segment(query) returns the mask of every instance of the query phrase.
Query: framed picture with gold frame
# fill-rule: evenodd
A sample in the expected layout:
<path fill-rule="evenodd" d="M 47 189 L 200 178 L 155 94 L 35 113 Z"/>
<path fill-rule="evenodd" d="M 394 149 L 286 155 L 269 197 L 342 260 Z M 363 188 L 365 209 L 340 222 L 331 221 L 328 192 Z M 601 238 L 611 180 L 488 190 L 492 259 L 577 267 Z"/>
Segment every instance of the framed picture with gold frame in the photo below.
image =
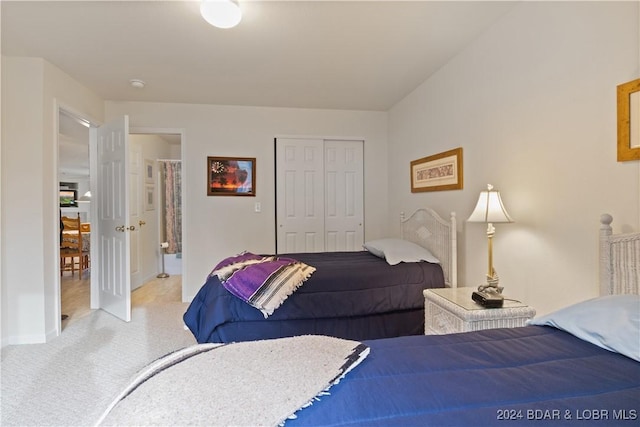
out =
<path fill-rule="evenodd" d="M 640 160 L 640 78 L 617 86 L 617 160 L 621 161 Z"/>
<path fill-rule="evenodd" d="M 463 166 L 462 147 L 454 149 L 419 159 L 410 162 L 411 186 L 411 193 L 419 192 L 436 191 L 463 189 Z"/>
<path fill-rule="evenodd" d="M 207 196 L 256 196 L 256 158 L 236 157 L 207 157 Z"/>

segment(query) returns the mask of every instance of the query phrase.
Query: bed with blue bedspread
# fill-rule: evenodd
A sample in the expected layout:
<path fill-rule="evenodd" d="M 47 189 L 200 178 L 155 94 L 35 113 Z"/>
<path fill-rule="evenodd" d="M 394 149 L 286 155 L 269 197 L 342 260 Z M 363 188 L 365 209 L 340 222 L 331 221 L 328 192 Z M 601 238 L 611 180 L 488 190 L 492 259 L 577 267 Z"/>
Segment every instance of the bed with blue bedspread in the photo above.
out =
<path fill-rule="evenodd" d="M 554 327 L 528 326 L 519 328 L 490 330 L 438 336 L 416 336 L 363 342 L 370 347 L 370 355 L 342 381 L 331 389 L 331 394 L 297 413 L 297 418 L 287 422 L 286 426 L 437 426 L 562 425 L 573 426 L 588 422 L 592 425 L 631 425 L 640 418 L 640 362 L 618 353 L 606 350 Z"/>
<path fill-rule="evenodd" d="M 495 426 L 514 425 L 577 426 L 636 426 L 640 412 L 640 299 L 639 295 L 618 295 L 589 300 L 533 320 L 531 325 L 517 328 L 487 330 L 447 335 L 409 336 L 358 342 L 331 337 L 311 335 L 224 344 L 200 344 L 169 354 L 141 371 L 105 412 L 101 425 L 191 425 L 348 426 Z"/>
<path fill-rule="evenodd" d="M 216 265 L 184 314 L 184 321 L 199 343 L 223 343 L 314 334 L 355 340 L 376 339 L 420 334 L 424 333 L 424 289 L 456 286 L 456 221 L 454 212 L 447 222 L 431 209 L 423 208 L 416 211 L 406 219 L 401 215 L 401 237 L 366 241 L 362 251 L 350 252 L 297 253 L 270 255 L 257 255 L 246 252 L 226 258 Z"/>
<path fill-rule="evenodd" d="M 420 334 L 424 333 L 424 299 L 422 293 L 424 289 L 444 286 L 443 271 L 439 264 L 424 261 L 389 265 L 385 260 L 366 251 L 286 254 L 278 257 L 293 259 L 315 268 L 310 277 L 267 317 L 258 309 L 230 292 L 216 274 L 211 274 L 190 305 L 184 316 L 184 321 L 199 342 L 230 342 L 313 334 L 360 340 Z"/>

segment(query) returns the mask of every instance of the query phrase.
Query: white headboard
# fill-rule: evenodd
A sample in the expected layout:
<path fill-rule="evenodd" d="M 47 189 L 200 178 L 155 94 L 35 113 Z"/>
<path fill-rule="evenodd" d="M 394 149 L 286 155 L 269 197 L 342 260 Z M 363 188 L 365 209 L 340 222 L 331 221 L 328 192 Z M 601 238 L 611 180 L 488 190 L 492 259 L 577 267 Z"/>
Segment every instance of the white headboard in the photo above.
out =
<path fill-rule="evenodd" d="M 640 294 L 640 232 L 625 234 L 613 234 L 611 224 L 613 220 L 612 216 L 608 214 L 601 215 L 599 254 L 600 272 L 600 295 L 629 294 Z"/>
<path fill-rule="evenodd" d="M 422 208 L 417 210 L 406 219 L 403 211 L 401 214 L 401 237 L 405 240 L 410 241 L 428 249 L 440 261 L 444 273 L 445 285 L 453 288 L 457 287 L 457 245 L 456 216 L 454 211 L 451 214 L 449 222 L 440 217 L 436 212 L 428 208 Z"/>

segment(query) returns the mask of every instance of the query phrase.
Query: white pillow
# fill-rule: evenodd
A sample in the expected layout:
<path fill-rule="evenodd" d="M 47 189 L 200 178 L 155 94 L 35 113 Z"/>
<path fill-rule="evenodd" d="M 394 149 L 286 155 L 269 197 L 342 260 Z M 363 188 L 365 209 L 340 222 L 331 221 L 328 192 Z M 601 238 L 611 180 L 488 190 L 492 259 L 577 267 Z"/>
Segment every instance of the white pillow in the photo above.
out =
<path fill-rule="evenodd" d="M 426 261 L 432 263 L 440 263 L 440 261 L 427 249 L 409 241 L 398 239 L 387 238 L 366 242 L 363 246 L 366 250 L 378 257 L 386 259 L 387 263 L 391 265 L 395 265 L 401 262 L 415 262 Z"/>
<path fill-rule="evenodd" d="M 543 325 L 552 326 L 570 333 L 579 338 L 605 349 L 622 354 L 640 362 L 640 295 L 612 295 L 592 299 L 570 306 L 547 315 L 538 317 L 528 321 L 529 325 Z"/>

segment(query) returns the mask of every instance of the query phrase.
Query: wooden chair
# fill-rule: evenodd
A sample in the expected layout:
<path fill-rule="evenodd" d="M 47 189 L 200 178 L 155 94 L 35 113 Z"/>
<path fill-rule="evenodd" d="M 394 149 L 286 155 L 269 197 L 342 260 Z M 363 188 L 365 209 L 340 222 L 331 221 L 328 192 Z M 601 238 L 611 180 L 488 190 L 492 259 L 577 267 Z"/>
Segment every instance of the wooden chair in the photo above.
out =
<path fill-rule="evenodd" d="M 87 269 L 90 267 L 90 232 L 91 230 L 90 223 L 80 223 L 80 233 L 88 233 L 83 236 L 82 245 L 83 243 L 84 264 L 84 268 Z"/>
<path fill-rule="evenodd" d="M 61 216 L 61 223 L 60 262 L 61 275 L 66 271 L 71 271 L 73 276 L 77 268 L 80 278 L 83 271 L 89 267 L 89 252 L 83 249 L 83 238 L 81 230 L 81 226 L 80 215 L 76 218 Z"/>

